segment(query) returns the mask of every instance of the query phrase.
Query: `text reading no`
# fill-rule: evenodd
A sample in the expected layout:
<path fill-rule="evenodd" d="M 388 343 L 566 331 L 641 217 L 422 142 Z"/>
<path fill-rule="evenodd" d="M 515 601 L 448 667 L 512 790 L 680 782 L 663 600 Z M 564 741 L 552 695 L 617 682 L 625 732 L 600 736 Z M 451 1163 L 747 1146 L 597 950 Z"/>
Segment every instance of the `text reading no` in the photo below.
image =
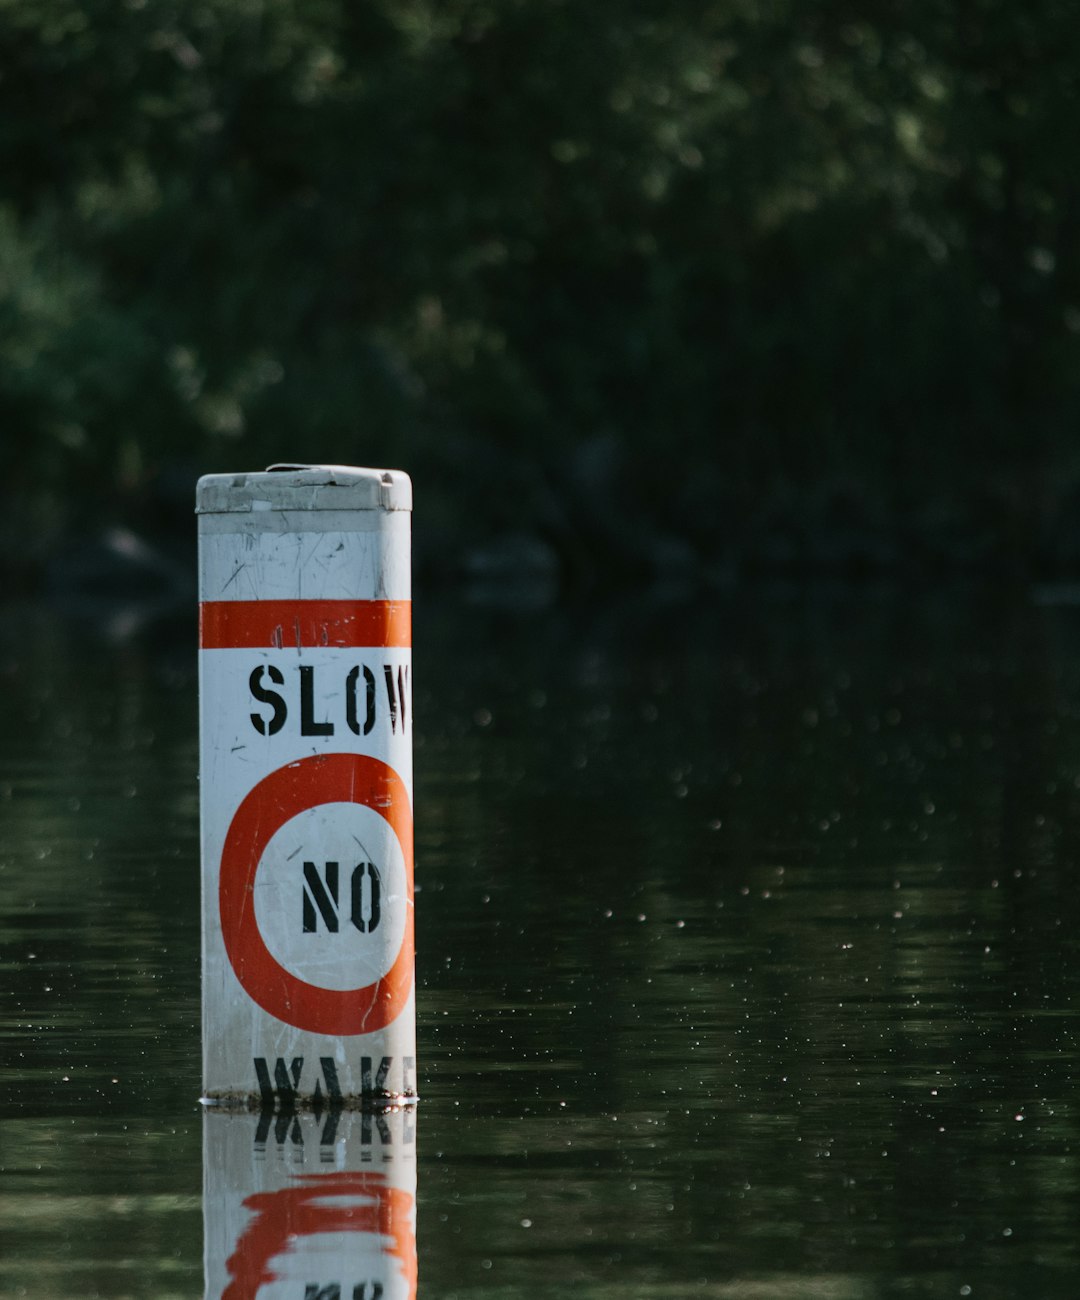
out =
<path fill-rule="evenodd" d="M 339 899 L 339 864 L 335 861 L 325 862 L 321 878 L 316 865 L 306 860 L 303 864 L 302 908 L 303 933 L 316 933 L 320 916 L 327 932 L 339 933 L 340 908 Z M 360 933 L 369 933 L 377 929 L 381 914 L 381 880 L 377 868 L 369 861 L 357 865 L 351 873 L 349 891 L 349 920 Z"/>

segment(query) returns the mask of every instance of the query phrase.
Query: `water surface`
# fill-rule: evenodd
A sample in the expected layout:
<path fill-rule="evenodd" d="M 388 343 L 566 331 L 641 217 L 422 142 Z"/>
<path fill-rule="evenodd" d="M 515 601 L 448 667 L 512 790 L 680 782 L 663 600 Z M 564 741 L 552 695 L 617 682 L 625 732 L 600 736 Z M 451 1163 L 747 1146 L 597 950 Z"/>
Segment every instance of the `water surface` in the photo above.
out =
<path fill-rule="evenodd" d="M 735 599 L 512 611 L 465 600 L 418 601 L 416 636 L 417 898 L 421 1105 L 417 1123 L 419 1295 L 443 1297 L 831 1297 L 1075 1295 L 1080 1184 L 1075 1008 L 1080 807 L 1080 608 L 965 593 L 818 590 Z M 203 1294 L 203 1121 L 199 1108 L 198 877 L 194 623 L 185 617 L 142 626 L 124 610 L 80 619 L 56 609 L 19 606 L 0 615 L 0 1294 L 36 1296 L 197 1296 Z"/>

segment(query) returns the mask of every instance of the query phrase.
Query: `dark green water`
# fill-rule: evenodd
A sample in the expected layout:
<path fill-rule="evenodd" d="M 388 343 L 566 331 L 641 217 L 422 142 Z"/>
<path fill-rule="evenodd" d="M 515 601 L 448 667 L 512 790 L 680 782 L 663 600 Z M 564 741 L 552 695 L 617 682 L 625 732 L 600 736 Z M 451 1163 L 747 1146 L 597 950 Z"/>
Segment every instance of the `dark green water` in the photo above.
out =
<path fill-rule="evenodd" d="M 515 613 L 418 601 L 416 662 L 420 1297 L 712 1297 L 1075 1296 L 1080 1275 L 1080 1116 L 1076 987 L 1080 981 L 1080 606 L 862 590 L 742 600 Z M 139 626 L 123 615 L 84 621 L 41 608 L 7 609 L 0 627 L 0 1295 L 51 1297 L 203 1295 L 202 1121 L 199 1108 L 198 885 L 194 624 Z"/>

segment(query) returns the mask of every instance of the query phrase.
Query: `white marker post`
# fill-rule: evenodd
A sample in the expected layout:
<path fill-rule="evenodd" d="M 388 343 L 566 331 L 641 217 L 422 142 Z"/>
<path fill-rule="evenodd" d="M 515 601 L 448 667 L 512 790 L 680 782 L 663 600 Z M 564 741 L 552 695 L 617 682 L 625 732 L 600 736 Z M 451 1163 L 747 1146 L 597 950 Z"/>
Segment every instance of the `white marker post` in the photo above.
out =
<path fill-rule="evenodd" d="M 207 476 L 199 481 L 201 784 L 203 888 L 203 1094 L 208 1101 L 241 1106 L 350 1105 L 415 1098 L 410 547 L 411 483 L 401 471 L 285 465 L 265 472 Z"/>

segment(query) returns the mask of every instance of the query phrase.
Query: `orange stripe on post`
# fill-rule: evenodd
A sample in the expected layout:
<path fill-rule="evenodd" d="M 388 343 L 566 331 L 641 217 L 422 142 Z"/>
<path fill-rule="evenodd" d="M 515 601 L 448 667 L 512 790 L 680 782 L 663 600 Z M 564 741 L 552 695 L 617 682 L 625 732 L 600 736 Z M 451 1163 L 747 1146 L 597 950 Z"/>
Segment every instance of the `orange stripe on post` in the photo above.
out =
<path fill-rule="evenodd" d="M 204 601 L 200 607 L 200 645 L 202 649 L 354 647 L 411 647 L 411 601 L 305 600 Z"/>

